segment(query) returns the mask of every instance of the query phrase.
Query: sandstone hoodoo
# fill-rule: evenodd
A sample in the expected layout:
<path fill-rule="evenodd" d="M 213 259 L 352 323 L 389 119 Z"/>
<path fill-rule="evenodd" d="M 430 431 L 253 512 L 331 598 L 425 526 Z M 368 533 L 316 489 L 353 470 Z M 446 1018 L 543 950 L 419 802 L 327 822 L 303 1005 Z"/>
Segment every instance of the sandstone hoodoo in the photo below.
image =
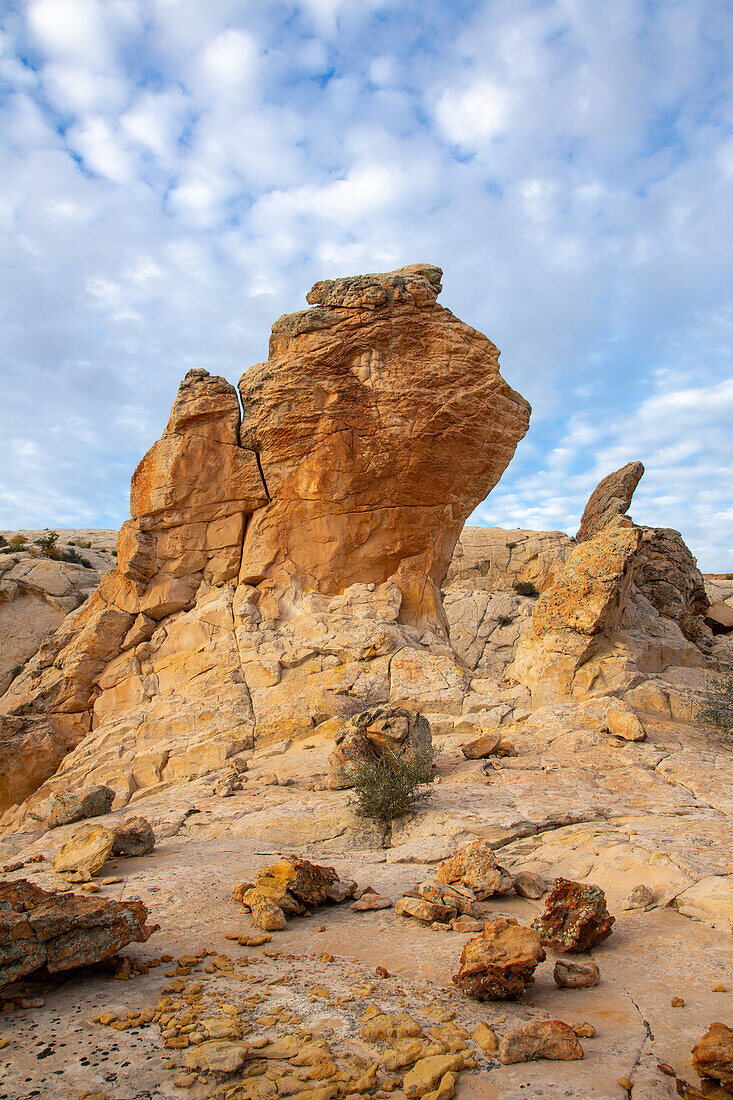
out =
<path fill-rule="evenodd" d="M 440 589 L 464 521 L 500 478 L 528 427 L 530 408 L 499 374 L 497 349 L 488 339 L 436 304 L 442 272 L 434 266 L 418 265 L 394 272 L 318 283 L 307 297 L 313 308 L 281 318 L 273 327 L 268 362 L 247 370 L 239 382 L 243 414 L 233 385 L 195 369 L 183 381 L 162 437 L 143 458 L 132 478 L 131 518 L 119 532 L 117 568 L 106 574 L 94 595 L 44 645 L 1 700 L 0 808 L 22 801 L 56 770 L 63 756 L 81 742 L 61 768 L 70 787 L 109 736 L 119 747 L 112 785 L 124 801 L 139 787 L 205 771 L 263 736 L 275 739 L 306 730 L 328 717 L 350 715 L 370 702 L 413 703 L 415 678 L 429 658 L 459 685 L 466 677 L 450 653 Z M 394 683 L 387 682 L 387 659 L 393 656 Z"/>

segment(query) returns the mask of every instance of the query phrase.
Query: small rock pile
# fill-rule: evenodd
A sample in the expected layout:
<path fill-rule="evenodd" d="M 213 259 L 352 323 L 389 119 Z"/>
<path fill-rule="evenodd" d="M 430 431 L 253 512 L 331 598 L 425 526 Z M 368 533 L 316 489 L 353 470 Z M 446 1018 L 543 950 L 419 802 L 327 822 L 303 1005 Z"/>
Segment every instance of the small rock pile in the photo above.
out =
<path fill-rule="evenodd" d="M 276 931 L 285 928 L 287 917 L 309 913 L 312 909 L 327 903 L 338 904 L 354 896 L 358 884 L 351 880 L 341 880 L 333 868 L 321 866 L 296 857 L 291 857 L 264 868 L 257 873 L 255 883 L 243 883 L 234 888 L 232 898 L 251 911 L 253 923 L 266 931 Z"/>

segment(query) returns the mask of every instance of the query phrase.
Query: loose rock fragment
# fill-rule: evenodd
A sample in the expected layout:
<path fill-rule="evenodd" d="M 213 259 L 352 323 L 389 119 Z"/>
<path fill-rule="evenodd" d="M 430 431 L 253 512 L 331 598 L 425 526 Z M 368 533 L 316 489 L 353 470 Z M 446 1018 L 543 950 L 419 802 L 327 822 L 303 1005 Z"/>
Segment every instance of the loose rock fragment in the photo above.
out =
<path fill-rule="evenodd" d="M 591 959 L 586 962 L 580 962 L 567 959 L 558 959 L 555 964 L 553 976 L 556 984 L 561 988 L 588 988 L 597 985 L 600 980 L 600 970 L 596 963 Z"/>
<path fill-rule="evenodd" d="M 574 1060 L 583 1058 L 584 1051 L 571 1027 L 559 1020 L 533 1021 L 521 1027 L 512 1030 L 503 1038 L 499 1046 L 499 1060 L 505 1065 L 542 1059 L 557 1060 Z"/>
<path fill-rule="evenodd" d="M 452 979 L 467 995 L 481 999 L 517 999 L 534 980 L 534 971 L 539 963 L 546 958 L 539 936 L 534 929 L 521 926 L 513 919 L 500 918 L 485 922 L 483 933 L 468 942 L 462 950 L 459 972 Z"/>
<path fill-rule="evenodd" d="M 486 1055 L 492 1055 L 498 1050 L 499 1042 L 497 1035 L 486 1023 L 482 1021 L 477 1025 L 472 1034 L 473 1039 Z"/>
<path fill-rule="evenodd" d="M 532 927 L 538 931 L 543 944 L 559 952 L 580 952 L 600 943 L 610 935 L 615 918 L 609 915 L 606 906 L 605 894 L 598 886 L 557 878 L 545 904 L 545 911 L 534 920 Z"/>
<path fill-rule="evenodd" d="M 653 900 L 653 895 L 651 889 L 641 884 L 634 887 L 621 907 L 624 910 L 628 910 L 643 909 L 649 906 Z"/>
<path fill-rule="evenodd" d="M 515 892 L 521 897 L 537 900 L 547 892 L 547 887 L 544 880 L 537 874 L 525 871 L 520 871 L 515 877 L 514 886 Z"/>
<path fill-rule="evenodd" d="M 206 1072 L 229 1073 L 235 1072 L 243 1066 L 249 1054 L 249 1049 L 246 1044 L 240 1042 L 223 1040 L 209 1040 L 198 1045 L 186 1055 L 185 1062 L 187 1068 Z"/>
<path fill-rule="evenodd" d="M 66 841 L 57 854 L 54 861 L 55 871 L 62 873 L 76 873 L 87 879 L 102 867 L 112 851 L 114 838 L 113 832 L 99 825 L 90 825 L 78 830 Z"/>
<path fill-rule="evenodd" d="M 115 798 L 115 790 L 105 785 L 100 785 L 76 791 L 66 790 L 55 793 L 43 803 L 28 811 L 29 817 L 39 820 L 49 828 L 73 823 L 80 820 L 109 813 Z"/>
<path fill-rule="evenodd" d="M 407 917 L 412 917 L 425 923 L 440 922 L 446 922 L 456 916 L 455 908 L 421 898 L 408 897 L 399 898 L 395 906 L 396 915 Z"/>
<path fill-rule="evenodd" d="M 393 903 L 390 899 L 379 894 L 373 891 L 369 892 L 365 891 L 360 899 L 350 906 L 351 910 L 358 912 L 366 911 L 379 910 L 391 907 Z"/>
<path fill-rule="evenodd" d="M 154 850 L 155 836 L 152 826 L 144 817 L 136 816 L 126 820 L 114 830 L 112 854 L 123 856 L 142 856 Z"/>
<path fill-rule="evenodd" d="M 510 741 L 501 739 L 497 734 L 485 734 L 461 746 L 461 750 L 465 758 L 470 760 L 483 759 L 493 756 L 500 757 L 516 757 L 518 753 Z"/>
<path fill-rule="evenodd" d="M 445 1075 L 462 1067 L 463 1059 L 460 1054 L 452 1055 L 436 1055 L 420 1059 L 404 1077 L 403 1088 L 406 1097 L 410 1100 L 423 1097 L 438 1086 Z"/>

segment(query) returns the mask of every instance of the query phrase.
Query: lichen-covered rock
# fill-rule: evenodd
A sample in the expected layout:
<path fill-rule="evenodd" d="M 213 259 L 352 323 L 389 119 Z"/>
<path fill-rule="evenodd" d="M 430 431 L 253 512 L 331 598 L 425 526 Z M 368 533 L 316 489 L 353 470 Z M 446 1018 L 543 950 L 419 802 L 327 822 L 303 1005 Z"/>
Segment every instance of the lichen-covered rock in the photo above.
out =
<path fill-rule="evenodd" d="M 693 1066 L 700 1077 L 717 1082 L 724 1091 L 733 1095 L 733 1029 L 720 1022 L 714 1022 L 692 1050 Z"/>
<path fill-rule="evenodd" d="M 254 885 L 235 887 L 232 896 L 252 912 L 252 918 L 255 924 L 267 931 L 283 929 L 287 916 L 304 914 L 311 909 L 333 900 L 345 899 L 353 895 L 356 888 L 356 882 L 349 882 L 343 891 L 334 893 L 334 889 L 341 881 L 333 868 L 321 866 L 293 856 L 262 869 L 257 873 Z"/>
<path fill-rule="evenodd" d="M 556 1060 L 576 1060 L 584 1057 L 584 1051 L 574 1032 L 570 1026 L 559 1020 L 536 1020 L 510 1031 L 500 1042 L 498 1056 L 502 1064 L 506 1065 L 543 1059 Z"/>
<path fill-rule="evenodd" d="M 606 476 L 597 486 L 591 495 L 586 505 L 577 535 L 577 541 L 582 542 L 592 538 L 605 528 L 614 517 L 627 514 L 633 494 L 644 472 L 644 465 L 639 461 L 632 461 L 622 468 Z"/>
<path fill-rule="evenodd" d="M 534 972 L 538 964 L 546 958 L 539 936 L 534 929 L 522 926 L 514 919 L 497 918 L 485 922 L 483 932 L 465 945 L 461 955 L 459 971 L 452 980 L 467 994 L 480 1000 L 493 999 L 515 1000 L 520 997 L 528 986 L 534 982 Z"/>
<path fill-rule="evenodd" d="M 118 902 L 68 894 L 59 895 L 45 891 L 25 880 L 0 883 L 0 988 L 45 966 L 51 973 L 87 965 L 109 957 L 131 942 L 145 942 L 159 926 L 147 926 L 148 910 L 140 901 Z"/>
<path fill-rule="evenodd" d="M 66 789 L 53 794 L 48 800 L 29 812 L 30 817 L 40 821 L 49 828 L 65 825 L 81 820 L 110 813 L 116 792 L 105 784 L 77 791 Z"/>
<path fill-rule="evenodd" d="M 588 988 L 597 985 L 600 980 L 600 969 L 593 959 L 582 962 L 566 959 L 558 959 L 555 964 L 553 976 L 556 985 L 561 988 Z"/>
<path fill-rule="evenodd" d="M 533 922 L 532 926 L 539 934 L 543 945 L 560 952 L 582 952 L 602 942 L 611 934 L 615 918 L 608 913 L 604 891 L 598 887 L 557 877 L 545 903 L 545 909 Z"/>
<path fill-rule="evenodd" d="M 483 900 L 495 894 L 504 894 L 513 888 L 514 877 L 499 865 L 492 849 L 486 841 L 477 840 L 456 852 L 437 866 L 435 877 L 437 882 L 462 885 L 472 890 L 477 900 Z"/>
<path fill-rule="evenodd" d="M 153 850 L 155 845 L 155 836 L 154 831 L 149 821 L 142 817 L 138 816 L 127 819 L 114 830 L 112 854 L 123 856 L 139 856 L 147 854 Z"/>

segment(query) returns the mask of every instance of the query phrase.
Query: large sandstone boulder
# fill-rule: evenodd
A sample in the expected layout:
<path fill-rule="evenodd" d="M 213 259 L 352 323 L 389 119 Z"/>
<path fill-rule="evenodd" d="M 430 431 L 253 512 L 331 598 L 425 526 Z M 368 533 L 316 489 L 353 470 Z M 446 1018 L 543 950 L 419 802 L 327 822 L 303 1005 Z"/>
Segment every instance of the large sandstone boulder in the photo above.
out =
<path fill-rule="evenodd" d="M 461 956 L 459 970 L 452 980 L 467 994 L 478 999 L 513 1000 L 520 998 L 527 987 L 534 982 L 534 970 L 546 957 L 537 932 L 521 925 L 514 919 L 497 918 L 485 922 L 483 933 L 470 940 L 464 947 Z"/>
<path fill-rule="evenodd" d="M 139 788 L 203 775 L 247 747 L 309 732 L 320 724 L 381 704 L 458 717 L 470 685 L 467 670 L 451 649 L 439 590 L 465 518 L 497 482 L 528 426 L 529 405 L 500 378 L 497 348 L 438 304 L 440 269 L 419 266 L 392 273 L 318 283 L 307 297 L 313 308 L 282 318 L 273 326 L 269 361 L 246 372 L 240 382 L 243 418 L 234 386 L 201 370 L 190 371 L 182 383 L 162 437 L 146 454 L 131 479 L 131 518 L 118 534 L 117 567 L 104 576 L 96 592 L 45 641 L 0 701 L 0 809 L 20 803 L 47 780 L 33 801 L 92 782 L 110 784 L 118 808 Z M 5 815 L 4 825 L 20 822 L 23 808 Z"/>

